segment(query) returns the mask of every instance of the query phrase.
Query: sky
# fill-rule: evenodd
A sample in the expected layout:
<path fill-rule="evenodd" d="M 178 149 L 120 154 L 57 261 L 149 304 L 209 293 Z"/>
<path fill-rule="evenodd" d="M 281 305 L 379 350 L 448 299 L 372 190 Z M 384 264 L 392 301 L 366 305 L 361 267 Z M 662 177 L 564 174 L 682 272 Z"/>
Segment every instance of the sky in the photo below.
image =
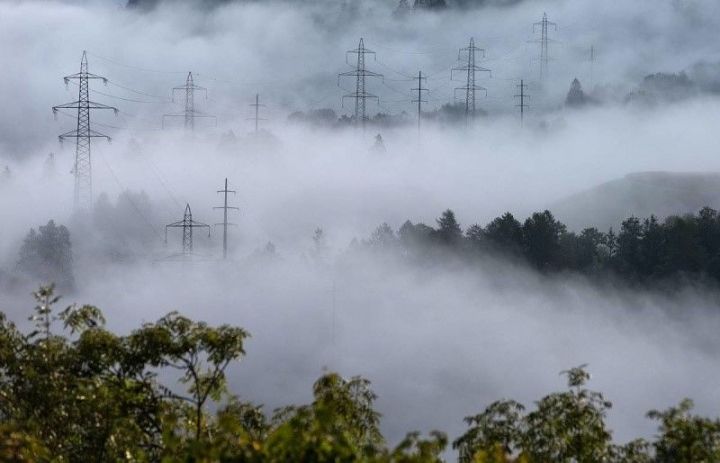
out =
<path fill-rule="evenodd" d="M 6 68 L 1 95 L 6 109 L 0 119 L 0 165 L 7 165 L 13 174 L 0 180 L 0 210 L 6 219 L 0 231 L 0 266 L 11 273 L 24 234 L 50 219 L 72 225 L 73 144 L 58 145 L 57 135 L 73 128 L 75 115 L 64 110 L 54 120 L 51 106 L 75 100 L 78 88 L 61 79 L 78 71 L 82 51 L 87 50 L 90 72 L 109 78 L 107 86 L 93 81 L 91 99 L 119 108 L 119 114 L 92 114 L 93 128 L 113 137 L 112 144 L 93 140 L 93 192 L 115 202 L 122 191 L 146 192 L 153 212 L 133 207 L 117 221 L 145 231 L 153 243 L 149 252 L 130 248 L 131 260 L 112 263 L 93 254 L 112 245 L 101 232 L 73 233 L 77 289 L 62 300 L 96 304 L 105 311 L 111 327 L 123 331 L 173 310 L 214 323 L 237 323 L 252 332 L 247 359 L 231 371 L 231 384 L 246 399 L 273 406 L 309 400 L 311 382 L 327 368 L 368 377 L 378 391 L 384 429 L 394 442 L 408 431 L 440 428 L 457 437 L 463 428 L 462 419 L 501 397 L 513 397 L 527 404 L 564 385 L 558 371 L 589 362 L 592 384 L 616 403 L 609 419 L 619 441 L 652 434 L 655 426 L 643 417 L 650 408 L 670 406 L 686 396 L 696 399 L 700 413 L 717 414 L 717 295 L 694 287 L 670 296 L 622 287 L 600 288 L 575 276 L 541 277 L 519 265 L 489 260 L 473 268 L 412 269 L 401 263 L 348 255 L 349 242 L 366 238 L 383 221 L 396 229 L 406 220 L 431 224 L 446 208 L 454 209 L 462 225 L 484 224 L 507 210 L 521 218 L 580 191 L 636 171 L 718 172 L 720 99 L 712 93 L 649 108 L 621 103 L 648 73 L 689 71 L 698 62 L 720 62 L 716 40 L 720 5 L 711 0 L 608 2 L 558 0 L 393 18 L 394 2 L 367 1 L 354 11 L 337 2 L 248 2 L 206 9 L 189 2 L 161 6 L 153 11 L 128 11 L 116 2 L 25 1 L 0 3 L 0 49 Z M 344 59 L 360 39 L 377 55 L 368 57 L 368 68 L 385 76 L 368 82 L 368 90 L 380 96 L 379 106 L 369 102 L 369 112 L 408 113 L 408 125 L 381 129 L 387 153 L 370 151 L 377 130 L 325 129 L 287 123 L 288 113 L 326 107 L 348 116 L 354 108 L 341 98 L 355 83 L 337 75 L 352 69 Z M 454 101 L 451 69 L 471 37 L 487 52 L 479 64 L 493 71 L 477 79 L 489 92 L 477 104 L 490 115 L 460 128 L 426 123 L 419 134 L 413 121 L 412 78 L 420 69 L 428 78 L 428 111 Z M 194 263 L 169 262 L 164 258 L 180 248 L 177 234 L 163 244 L 164 224 L 179 220 L 188 202 L 196 219 L 211 225 L 219 221 L 220 190 L 226 177 L 236 193 L 229 200 L 241 210 L 232 216 L 231 261 L 219 262 L 220 230 L 196 235 L 198 257 Z M 198 110 L 217 116 L 217 128 L 202 120 L 191 135 L 171 119 L 162 131 L 162 115 L 182 111 L 182 99 L 171 88 L 183 85 L 189 71 L 208 93 L 195 96 Z M 532 25 L 545 13 L 559 28 L 551 33 L 549 76 L 541 83 Z M 565 94 L 576 76 L 588 90 L 607 96 L 603 104 L 575 111 L 562 108 Z M 0 293 L 0 308 L 21 321 L 31 306 L 26 288 Z M 525 128 L 521 130 L 514 96 L 520 79 L 528 81 L 531 107 Z M 252 138 L 252 102 L 259 93 L 270 142 Z M 321 264 L 310 259 L 313 231 L 320 226 L 326 234 L 330 251 Z M 271 240 L 281 256 L 272 262 L 247 257 Z M 590 46 L 596 49 L 596 61 L 589 62 Z M 55 154 L 52 168 L 45 162 L 50 152 Z"/>

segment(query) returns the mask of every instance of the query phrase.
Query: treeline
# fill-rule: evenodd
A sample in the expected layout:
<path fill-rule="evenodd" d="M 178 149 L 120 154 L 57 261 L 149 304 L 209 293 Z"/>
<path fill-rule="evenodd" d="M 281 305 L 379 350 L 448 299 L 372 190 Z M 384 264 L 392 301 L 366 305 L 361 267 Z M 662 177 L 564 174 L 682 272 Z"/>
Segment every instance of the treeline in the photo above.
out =
<path fill-rule="evenodd" d="M 706 207 L 694 215 L 672 216 L 660 221 L 653 216 L 643 219 L 632 217 L 623 221 L 618 231 L 602 232 L 595 228 L 587 228 L 578 233 L 572 232 L 548 211 L 534 213 L 521 222 L 508 212 L 483 226 L 475 224 L 463 230 L 451 210 L 444 211 L 434 227 L 421 223 L 405 222 L 397 232 L 386 224 L 379 226 L 369 238 L 355 245 L 385 253 L 394 253 L 414 263 L 452 257 L 472 262 L 489 255 L 494 255 L 523 260 L 539 271 L 546 272 L 572 271 L 594 276 L 615 275 L 629 282 L 653 281 L 679 276 L 720 282 L 720 218 L 716 210 Z"/>
<path fill-rule="evenodd" d="M 341 128 L 353 126 L 356 121 L 354 116 L 338 115 L 333 109 L 327 108 L 305 111 L 296 111 L 288 115 L 287 122 L 307 125 L 317 128 Z M 433 110 L 424 111 L 422 115 L 423 121 L 432 122 L 442 125 L 456 125 L 465 121 L 464 103 L 446 103 Z M 367 118 L 367 126 L 378 129 L 399 127 L 416 122 L 416 116 L 403 112 L 392 114 L 380 112 Z M 479 108 L 476 112 L 476 116 L 487 116 L 487 112 Z"/>
<path fill-rule="evenodd" d="M 335 373 L 324 374 L 313 385 L 313 400 L 309 404 L 288 406 L 266 414 L 262 407 L 242 400 L 228 389 L 226 373 L 245 355 L 246 330 L 226 325 L 215 327 L 171 313 L 156 322 L 146 324 L 124 336 L 107 330 L 102 312 L 94 306 L 72 306 L 58 312 L 53 309 L 58 300 L 50 286 L 35 292 L 37 305 L 31 318 L 36 328 L 25 333 L 0 313 L 0 462 L 179 462 L 314 462 L 439 463 L 450 445 L 457 450 L 461 463 L 691 463 L 720 461 L 720 421 L 691 414 L 692 403 L 687 400 L 665 411 L 650 411 L 648 417 L 659 422 L 658 433 L 652 441 L 639 439 L 623 445 L 615 444 L 605 422 L 610 403 L 602 394 L 585 388 L 589 375 L 583 367 L 567 370 L 568 389 L 542 397 L 530 411 L 515 401 L 498 401 L 466 419 L 468 430 L 451 443 L 444 433 L 435 431 L 426 436 L 411 431 L 397 446 L 389 447 L 380 430 L 380 417 L 369 381 L 359 377 L 344 378 Z M 178 382 L 163 382 L 174 375 Z"/>

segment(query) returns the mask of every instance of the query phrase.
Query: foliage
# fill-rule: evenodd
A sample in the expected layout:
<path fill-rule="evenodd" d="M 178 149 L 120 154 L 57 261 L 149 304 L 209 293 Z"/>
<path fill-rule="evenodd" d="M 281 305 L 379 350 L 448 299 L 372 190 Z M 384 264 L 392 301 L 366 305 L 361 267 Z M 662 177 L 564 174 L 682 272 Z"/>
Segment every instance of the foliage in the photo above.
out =
<path fill-rule="evenodd" d="M 693 407 L 693 402 L 686 398 L 677 406 L 661 412 L 654 410 L 648 413 L 648 417 L 660 421 L 660 435 L 653 445 L 656 456 L 655 461 L 659 463 L 682 462 L 709 462 L 720 461 L 720 421 L 696 416 L 690 413 Z"/>
<path fill-rule="evenodd" d="M 57 225 L 51 220 L 44 226 L 40 226 L 37 231 L 31 229 L 26 236 L 20 249 L 17 270 L 38 281 L 52 281 L 62 288 L 71 289 L 74 284 L 72 265 L 72 251 L 69 231 L 65 226 Z"/>
<path fill-rule="evenodd" d="M 278 409 L 268 418 L 260 406 L 241 400 L 227 389 L 226 371 L 244 356 L 248 333 L 241 328 L 193 321 L 174 312 L 121 336 L 107 330 L 102 312 L 92 305 L 70 306 L 57 313 L 53 310 L 59 299 L 51 285 L 35 291 L 34 329 L 25 334 L 0 312 L 0 460 L 11 462 L 127 461 L 146 462 L 291 462 L 441 463 L 449 440 L 443 432 L 433 431 L 426 437 L 412 431 L 394 447 L 388 447 L 380 430 L 380 415 L 374 407 L 376 398 L 369 381 L 360 377 L 345 378 L 329 371 L 314 383 L 312 403 Z M 469 429 L 452 443 L 462 463 L 604 462 L 615 463 L 687 463 L 720 461 L 720 421 L 691 414 L 692 404 L 688 399 L 665 411 L 652 411 L 647 415 L 660 423 L 655 441 L 634 440 L 624 445 L 614 445 L 604 419 L 611 405 L 602 394 L 585 388 L 590 377 L 584 365 L 566 371 L 568 389 L 545 396 L 529 411 L 512 399 L 491 403 L 485 410 L 466 419 Z M 177 382 L 164 383 L 171 375 L 174 371 Z"/>
<path fill-rule="evenodd" d="M 413 262 L 436 262 L 443 257 L 455 259 L 461 257 L 471 264 L 482 259 L 489 254 L 523 260 L 541 272 L 575 271 L 596 277 L 614 275 L 632 284 L 668 280 L 679 276 L 685 279 L 720 282 L 720 216 L 712 208 L 704 208 L 695 215 L 671 216 L 660 222 L 655 216 L 642 220 L 633 216 L 623 221 L 617 234 L 611 229 L 605 233 L 593 228 L 587 228 L 577 233 L 572 232 L 549 211 L 535 212 L 522 223 L 509 212 L 492 220 L 484 227 L 478 224 L 471 225 L 463 233 L 453 211 L 447 210 L 438 218 L 436 227 L 406 221 L 396 233 L 386 224 L 382 224 L 363 245 L 370 250 L 382 249 L 383 253 L 391 253 Z"/>

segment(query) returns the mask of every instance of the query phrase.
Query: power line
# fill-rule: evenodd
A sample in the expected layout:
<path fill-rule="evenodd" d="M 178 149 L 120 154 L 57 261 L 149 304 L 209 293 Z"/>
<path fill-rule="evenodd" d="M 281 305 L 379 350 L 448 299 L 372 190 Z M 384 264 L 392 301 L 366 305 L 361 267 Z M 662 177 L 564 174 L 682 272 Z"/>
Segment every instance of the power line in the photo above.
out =
<path fill-rule="evenodd" d="M 140 100 L 122 97 L 115 95 L 96 90 L 91 89 L 89 92 L 102 95 L 108 97 L 125 101 L 130 102 L 149 104 L 160 104 L 163 102 L 156 101 L 152 101 Z M 79 86 L 79 84 L 73 82 L 69 82 L 74 85 Z"/>
<path fill-rule="evenodd" d="M 376 44 L 377 47 L 394 53 L 412 55 L 426 55 L 446 53 L 448 51 L 448 47 L 444 45 L 439 46 L 434 48 L 438 51 L 407 51 L 396 49 L 378 44 Z"/>
<path fill-rule="evenodd" d="M 397 70 L 385 64 L 380 61 L 377 61 L 378 64 L 383 67 L 395 73 L 404 77 L 406 81 L 412 80 L 413 76 Z M 389 79 L 387 80 L 391 80 L 393 79 Z"/>
<path fill-rule="evenodd" d="M 129 128 L 125 127 L 120 127 L 101 123 L 97 122 L 93 122 L 93 126 L 99 126 L 107 128 L 115 129 L 120 130 L 126 130 Z M 74 119 L 77 117 L 73 115 L 59 110 L 58 109 L 57 113 L 63 116 Z"/>
<path fill-rule="evenodd" d="M 115 65 L 123 67 L 137 70 L 145 72 L 157 73 L 168 74 L 184 74 L 185 71 L 177 71 L 157 70 L 139 67 L 122 63 L 118 61 L 108 58 L 92 53 L 87 53 L 104 61 L 111 63 Z"/>
<path fill-rule="evenodd" d="M 148 226 L 152 230 L 154 234 L 160 237 L 160 234 L 151 222 L 147 218 L 142 212 L 141 210 L 133 200 L 129 194 L 125 197 L 135 211 Z M 123 185 L 107 160 L 104 156 L 100 155 L 101 160 L 102 159 L 121 191 L 129 191 Z"/>
<path fill-rule="evenodd" d="M 127 86 L 122 85 L 108 79 L 109 84 L 133 93 L 141 95 L 159 99 L 165 102 L 171 102 L 172 100 L 166 96 L 160 96 L 137 90 Z"/>
<path fill-rule="evenodd" d="M 147 156 L 142 156 L 142 159 L 146 160 L 150 166 L 153 172 L 163 188 L 166 192 L 172 201 L 179 207 L 181 207 L 181 204 L 172 192 L 165 181 L 157 165 L 153 162 L 151 158 Z"/>

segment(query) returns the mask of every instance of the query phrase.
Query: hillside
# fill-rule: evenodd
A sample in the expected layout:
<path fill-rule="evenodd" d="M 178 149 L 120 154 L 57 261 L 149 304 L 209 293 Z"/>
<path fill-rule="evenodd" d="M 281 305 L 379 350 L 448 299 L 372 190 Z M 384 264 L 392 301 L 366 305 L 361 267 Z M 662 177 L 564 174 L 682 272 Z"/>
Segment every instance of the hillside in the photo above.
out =
<path fill-rule="evenodd" d="M 645 217 L 655 214 L 659 219 L 671 215 L 697 212 L 701 208 L 705 206 L 720 208 L 720 173 L 714 172 L 708 173 L 642 172 L 629 174 L 622 178 L 608 182 L 566 198 L 550 206 L 550 210 L 571 229 L 578 230 L 591 225 L 603 230 L 612 227 L 617 230 L 622 220 L 630 216 Z"/>

